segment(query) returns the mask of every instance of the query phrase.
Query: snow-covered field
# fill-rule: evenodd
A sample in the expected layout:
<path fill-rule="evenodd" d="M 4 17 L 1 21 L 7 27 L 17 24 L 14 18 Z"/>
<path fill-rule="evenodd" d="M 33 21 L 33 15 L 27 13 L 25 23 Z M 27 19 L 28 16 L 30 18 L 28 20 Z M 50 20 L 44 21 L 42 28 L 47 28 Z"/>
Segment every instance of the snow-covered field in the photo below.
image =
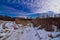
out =
<path fill-rule="evenodd" d="M 24 26 L 21 24 L 16 24 L 15 22 L 7 21 L 0 21 L 0 40 L 60 40 L 60 31 L 58 32 L 53 31 L 55 32 L 49 32 L 43 29 L 39 29 L 38 31 L 38 28 L 34 28 L 33 25 L 34 24 L 28 24 L 25 26 Z"/>

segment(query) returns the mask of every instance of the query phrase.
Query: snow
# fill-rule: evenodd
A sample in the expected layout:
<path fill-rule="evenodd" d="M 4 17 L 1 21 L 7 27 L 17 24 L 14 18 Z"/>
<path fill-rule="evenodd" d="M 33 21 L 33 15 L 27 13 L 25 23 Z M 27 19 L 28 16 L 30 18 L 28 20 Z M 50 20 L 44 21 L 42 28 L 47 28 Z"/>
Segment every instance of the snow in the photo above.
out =
<path fill-rule="evenodd" d="M 10 21 L 4 22 L 0 24 L 0 40 L 6 39 L 5 40 L 60 40 L 60 36 L 56 37 L 57 35 L 60 35 L 60 31 L 59 32 L 54 31 L 54 32 L 48 32 L 48 31 L 46 31 L 45 29 L 40 29 L 38 30 L 39 27 L 36 28 L 33 27 L 33 24 L 31 24 L 30 23 L 25 26 L 24 26 L 22 24 L 16 24 L 15 22 L 10 22 Z M 3 29 L 4 26 L 8 28 Z M 19 28 L 15 30 L 14 27 Z M 49 36 L 52 35 L 52 37 Z M 5 25 L 3 26 L 3 25 Z M 53 37 L 53 38 L 52 38 Z"/>

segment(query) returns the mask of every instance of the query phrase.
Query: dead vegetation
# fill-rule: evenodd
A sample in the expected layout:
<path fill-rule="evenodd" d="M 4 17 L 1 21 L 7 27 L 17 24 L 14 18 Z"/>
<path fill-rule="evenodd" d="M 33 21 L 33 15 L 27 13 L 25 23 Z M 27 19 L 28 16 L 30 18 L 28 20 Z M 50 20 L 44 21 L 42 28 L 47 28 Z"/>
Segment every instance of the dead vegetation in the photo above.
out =
<path fill-rule="evenodd" d="M 52 29 L 52 25 L 58 26 L 56 27 L 60 29 L 60 18 L 38 18 L 36 19 L 15 19 L 16 23 L 19 24 L 23 24 L 24 26 L 28 24 L 30 22 L 35 26 L 33 27 L 38 27 L 39 25 L 43 26 L 41 27 L 44 28 L 48 31 L 52 31 L 50 30 L 55 31 Z"/>
<path fill-rule="evenodd" d="M 30 21 L 29 20 L 31 19 L 15 19 L 15 22 L 18 24 L 23 24 L 23 26 L 26 26 Z"/>
<path fill-rule="evenodd" d="M 13 20 L 17 23 L 15 24 L 23 24 L 21 25 L 26 26 L 30 21 L 32 23 L 34 27 L 37 27 L 41 25 L 42 27 L 43 28 L 44 28 L 48 31 L 52 30 L 53 32 L 52 25 L 58 26 L 57 27 L 59 30 L 60 28 L 60 17 L 56 18 L 57 17 L 53 18 L 42 18 L 32 19 L 28 19 L 20 18 L 16 18 Z M 0 24 L 4 22 L 2 21 L 0 21 Z M 16 27 L 15 29 L 17 29 Z M 8 20 L 9 20 L 9 19 L 8 18 Z M 6 21 L 7 21 L 7 20 L 6 19 Z"/>

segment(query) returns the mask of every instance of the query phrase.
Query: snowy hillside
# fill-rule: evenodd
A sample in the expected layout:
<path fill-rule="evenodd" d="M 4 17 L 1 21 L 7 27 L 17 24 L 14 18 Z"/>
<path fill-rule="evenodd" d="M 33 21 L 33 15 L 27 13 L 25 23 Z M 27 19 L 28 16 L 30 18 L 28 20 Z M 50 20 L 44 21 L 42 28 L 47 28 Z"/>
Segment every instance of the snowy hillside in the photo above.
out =
<path fill-rule="evenodd" d="M 30 23 L 25 26 L 24 26 L 21 24 L 16 24 L 15 22 L 7 21 L 0 21 L 0 40 L 60 40 L 60 31 L 58 32 L 47 32 L 46 30 L 42 29 L 38 29 L 38 27 L 36 28 L 33 27 L 33 24 Z"/>

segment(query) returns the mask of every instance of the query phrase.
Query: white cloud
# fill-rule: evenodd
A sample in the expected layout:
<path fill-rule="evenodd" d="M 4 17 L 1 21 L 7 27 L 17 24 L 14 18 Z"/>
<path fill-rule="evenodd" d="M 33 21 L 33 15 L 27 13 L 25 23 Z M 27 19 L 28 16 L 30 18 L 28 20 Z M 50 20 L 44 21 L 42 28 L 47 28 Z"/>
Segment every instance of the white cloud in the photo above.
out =
<path fill-rule="evenodd" d="M 45 0 L 45 3 L 44 0 L 42 0 L 42 8 L 40 9 L 36 9 L 38 10 L 34 12 L 37 13 L 38 11 L 38 13 L 42 12 L 53 11 L 57 13 L 60 13 L 60 0 Z"/>

